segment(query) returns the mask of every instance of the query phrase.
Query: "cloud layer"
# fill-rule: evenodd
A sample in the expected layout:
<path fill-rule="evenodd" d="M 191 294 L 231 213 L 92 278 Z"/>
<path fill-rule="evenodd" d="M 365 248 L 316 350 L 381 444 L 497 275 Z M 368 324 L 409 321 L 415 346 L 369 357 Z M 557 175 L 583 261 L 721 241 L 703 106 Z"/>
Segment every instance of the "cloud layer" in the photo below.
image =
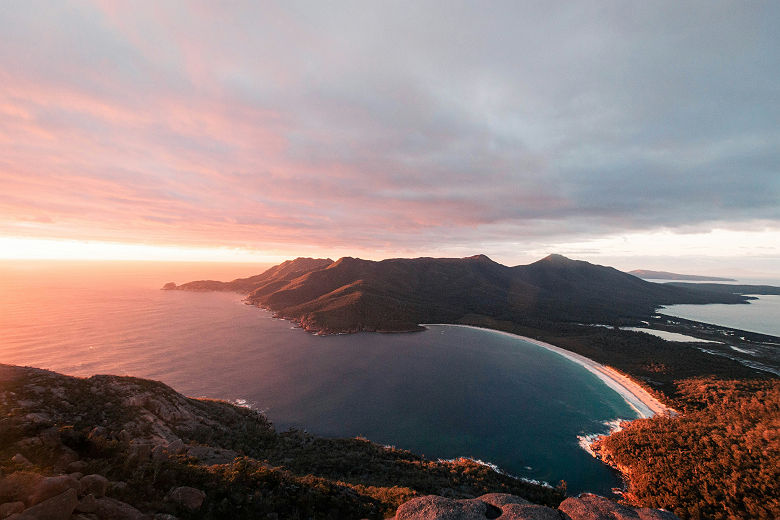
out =
<path fill-rule="evenodd" d="M 464 249 L 541 239 L 579 240 L 622 232 L 762 226 L 780 228 L 780 43 L 774 22 L 780 18 L 779 4 L 719 2 L 597 2 L 552 5 L 548 2 L 226 2 L 24 2 L 0 3 L 0 235 L 296 250 L 303 245 L 394 252 Z"/>

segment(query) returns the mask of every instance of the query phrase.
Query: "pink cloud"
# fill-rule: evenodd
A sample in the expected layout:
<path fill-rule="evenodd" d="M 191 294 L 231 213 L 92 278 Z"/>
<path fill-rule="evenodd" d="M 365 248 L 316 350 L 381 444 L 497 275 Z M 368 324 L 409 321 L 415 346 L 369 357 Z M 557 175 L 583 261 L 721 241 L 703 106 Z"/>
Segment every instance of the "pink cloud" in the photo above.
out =
<path fill-rule="evenodd" d="M 131 4 L 104 1 L 62 5 L 44 13 L 21 9 L 3 27 L 6 41 L 0 52 L 0 233 L 70 238 L 175 244 L 307 247 L 311 245 L 402 249 L 424 244 L 462 244 L 477 240 L 510 240 L 544 234 L 651 227 L 683 220 L 692 204 L 700 222 L 729 211 L 736 220 L 755 215 L 777 218 L 771 200 L 776 191 L 768 175 L 724 193 L 738 170 L 725 170 L 720 156 L 689 169 L 677 159 L 683 153 L 661 153 L 645 142 L 618 141 L 641 125 L 632 105 L 616 106 L 623 93 L 606 84 L 573 97 L 589 76 L 569 47 L 529 26 L 529 31 L 557 52 L 540 64 L 491 33 L 479 32 L 473 21 L 486 13 L 460 13 L 434 26 L 393 13 L 358 10 L 354 18 L 314 4 L 303 9 L 280 5 L 191 3 Z M 772 142 L 755 143 L 747 139 L 729 144 L 760 172 L 773 162 Z M 629 66 L 596 42 L 615 70 Z M 490 22 L 504 27 L 501 17 Z M 595 112 L 578 115 L 593 105 Z"/>

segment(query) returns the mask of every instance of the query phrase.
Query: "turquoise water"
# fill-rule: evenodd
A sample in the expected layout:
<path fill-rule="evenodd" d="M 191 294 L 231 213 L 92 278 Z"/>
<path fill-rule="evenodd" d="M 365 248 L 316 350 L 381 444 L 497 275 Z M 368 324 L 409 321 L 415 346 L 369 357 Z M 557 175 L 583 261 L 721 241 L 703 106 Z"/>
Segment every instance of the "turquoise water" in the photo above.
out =
<path fill-rule="evenodd" d="M 315 337 L 242 302 L 237 294 L 158 291 L 163 282 L 201 278 L 203 267 L 165 265 L 61 266 L 0 264 L 0 362 L 36 366 L 76 375 L 117 373 L 161 380 L 187 395 L 242 400 L 266 412 L 279 429 L 298 428 L 326 436 L 360 436 L 437 458 L 471 457 L 496 464 L 511 474 L 555 483 L 566 479 L 571 493 L 586 491 L 606 493 L 620 482 L 615 473 L 578 447 L 578 435 L 607 431 L 605 421 L 636 416 L 623 399 L 586 370 L 558 355 L 514 337 L 483 330 L 437 326 L 416 334 L 362 334 Z M 256 267 L 228 266 L 212 277 L 226 279 L 261 271 Z"/>

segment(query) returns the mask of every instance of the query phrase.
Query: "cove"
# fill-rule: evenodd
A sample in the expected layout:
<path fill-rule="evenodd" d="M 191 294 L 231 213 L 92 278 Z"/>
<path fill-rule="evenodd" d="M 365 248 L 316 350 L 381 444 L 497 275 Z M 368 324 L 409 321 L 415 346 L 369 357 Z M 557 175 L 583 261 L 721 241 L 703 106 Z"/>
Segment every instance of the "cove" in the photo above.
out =
<path fill-rule="evenodd" d="M 587 454 L 578 444 L 578 435 L 607 432 L 606 422 L 617 418 L 636 419 L 636 412 L 615 392 L 581 366 L 522 339 L 483 330 L 434 325 L 422 332 L 402 334 L 361 334 L 309 338 L 315 343 L 299 352 L 301 357 L 287 367 L 290 378 L 301 382 L 293 392 L 286 395 L 273 394 L 270 388 L 255 396 L 277 426 L 302 428 L 317 434 L 335 436 L 359 436 L 437 458 L 469 457 L 496 464 L 500 469 L 514 475 L 555 483 L 562 479 L 567 482 L 569 491 L 607 493 L 621 482 L 612 470 Z"/>

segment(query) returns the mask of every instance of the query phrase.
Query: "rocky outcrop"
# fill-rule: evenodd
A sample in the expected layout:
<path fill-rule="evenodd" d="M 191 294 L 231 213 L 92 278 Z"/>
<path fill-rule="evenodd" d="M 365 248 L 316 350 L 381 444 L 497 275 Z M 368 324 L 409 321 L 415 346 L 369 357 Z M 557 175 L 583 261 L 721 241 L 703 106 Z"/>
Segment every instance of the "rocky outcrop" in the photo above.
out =
<path fill-rule="evenodd" d="M 114 520 L 150 520 L 151 516 L 143 513 L 131 505 L 118 500 L 106 497 L 95 500 L 95 509 L 94 513 L 99 519 Z"/>
<path fill-rule="evenodd" d="M 96 498 L 102 498 L 107 492 L 109 485 L 109 480 L 101 475 L 93 474 L 91 475 L 87 475 L 82 478 L 79 483 L 79 488 L 82 494 L 92 495 Z"/>
<path fill-rule="evenodd" d="M 186 486 L 182 486 L 173 489 L 168 496 L 168 499 L 175 503 L 180 505 L 190 511 L 194 511 L 200 508 L 206 496 L 204 492 L 198 489 Z"/>
<path fill-rule="evenodd" d="M 674 515 L 666 511 L 642 508 L 637 509 L 621 505 L 600 496 L 589 494 L 584 494 L 576 498 L 566 498 L 557 509 L 540 505 L 535 505 L 520 497 L 508 494 L 492 493 L 473 499 L 458 500 L 432 495 L 416 498 L 401 505 L 392 520 L 482 520 L 486 519 L 509 520 L 680 520 Z"/>
<path fill-rule="evenodd" d="M 182 436 L 192 437 L 200 431 L 218 432 L 224 435 L 232 434 L 230 424 L 242 420 L 248 415 L 266 429 L 271 427 L 264 417 L 249 410 L 186 398 L 162 383 L 134 378 L 102 375 L 84 379 L 73 378 L 38 369 L 0 365 L 0 405 L 13 405 L 15 412 L 2 426 L 11 430 L 34 430 L 36 435 L 26 436 L 15 444 L 17 450 L 12 459 L 19 467 L 32 465 L 33 453 L 47 453 L 47 460 L 56 460 L 57 466 L 64 470 L 80 458 L 67 444 L 65 437 L 73 437 L 75 428 L 89 427 L 89 441 L 96 442 L 129 444 L 129 456 L 144 460 L 149 459 L 154 448 L 158 446 L 166 453 L 176 454 L 188 450 L 182 441 Z M 2 389 L 19 385 L 25 396 Z M 63 430 L 56 425 L 73 424 L 71 429 Z M 218 454 L 224 459 L 229 453 L 225 451 Z"/>
<path fill-rule="evenodd" d="M 487 518 L 497 518 L 501 511 L 480 500 L 455 500 L 439 496 L 432 495 L 414 499 L 401 505 L 396 513 L 395 520 L 457 520 L 481 520 Z"/>
<path fill-rule="evenodd" d="M 100 475 L 90 475 L 79 478 L 79 474 L 50 477 L 45 477 L 32 473 L 14 473 L 0 480 L 0 520 L 81 520 L 88 518 L 95 520 L 150 520 L 152 516 L 142 512 L 128 503 L 112 498 L 104 496 L 108 488 L 109 480 Z M 203 491 L 190 487 L 176 487 L 170 493 L 170 501 L 190 512 L 198 510 L 207 496 Z M 159 516 L 175 520 L 176 516 L 163 514 Z M 80 516 L 87 513 L 88 517 Z"/>
<path fill-rule="evenodd" d="M 94 474 L 83 476 L 79 473 L 47 477 L 36 473 L 26 471 L 13 473 L 0 479 L 0 519 L 17 520 L 63 520 L 80 519 L 79 513 L 90 514 L 93 520 L 144 520 L 149 517 L 128 504 L 105 496 L 109 486 L 109 480 L 102 475 Z M 197 490 L 201 504 L 206 496 Z"/>
<path fill-rule="evenodd" d="M 16 513 L 20 513 L 24 511 L 25 506 L 24 502 L 18 501 L 13 502 L 8 502 L 0 505 L 0 519 L 4 519 Z"/>
<path fill-rule="evenodd" d="M 8 520 L 69 520 L 78 503 L 77 492 L 72 488 L 59 494 L 42 501 L 26 509 L 19 513 L 10 516 Z"/>
<path fill-rule="evenodd" d="M 584 494 L 576 498 L 568 498 L 560 504 L 559 509 L 564 512 L 573 520 L 678 520 L 676 516 L 668 511 L 645 508 L 633 508 L 621 505 L 602 497 L 591 494 Z"/>
<path fill-rule="evenodd" d="M 152 517 L 120 498 L 124 495 L 133 495 L 126 482 L 113 482 L 104 475 L 87 471 L 106 463 L 95 464 L 95 460 L 82 460 L 74 446 L 104 462 L 106 456 L 129 469 L 158 470 L 171 458 L 181 458 L 205 464 L 227 463 L 239 455 L 236 451 L 197 444 L 194 440 L 203 435 L 214 437 L 234 435 L 230 424 L 247 419 L 262 431 L 269 432 L 270 426 L 264 417 L 254 412 L 209 401 L 190 400 L 160 383 L 125 377 L 97 376 L 82 380 L 37 369 L 0 365 L 0 449 L 7 458 L 0 462 L 0 520 L 52 519 L 138 520 Z M 170 490 L 170 511 L 196 511 L 206 499 L 206 493 L 194 487 L 178 486 Z"/>

